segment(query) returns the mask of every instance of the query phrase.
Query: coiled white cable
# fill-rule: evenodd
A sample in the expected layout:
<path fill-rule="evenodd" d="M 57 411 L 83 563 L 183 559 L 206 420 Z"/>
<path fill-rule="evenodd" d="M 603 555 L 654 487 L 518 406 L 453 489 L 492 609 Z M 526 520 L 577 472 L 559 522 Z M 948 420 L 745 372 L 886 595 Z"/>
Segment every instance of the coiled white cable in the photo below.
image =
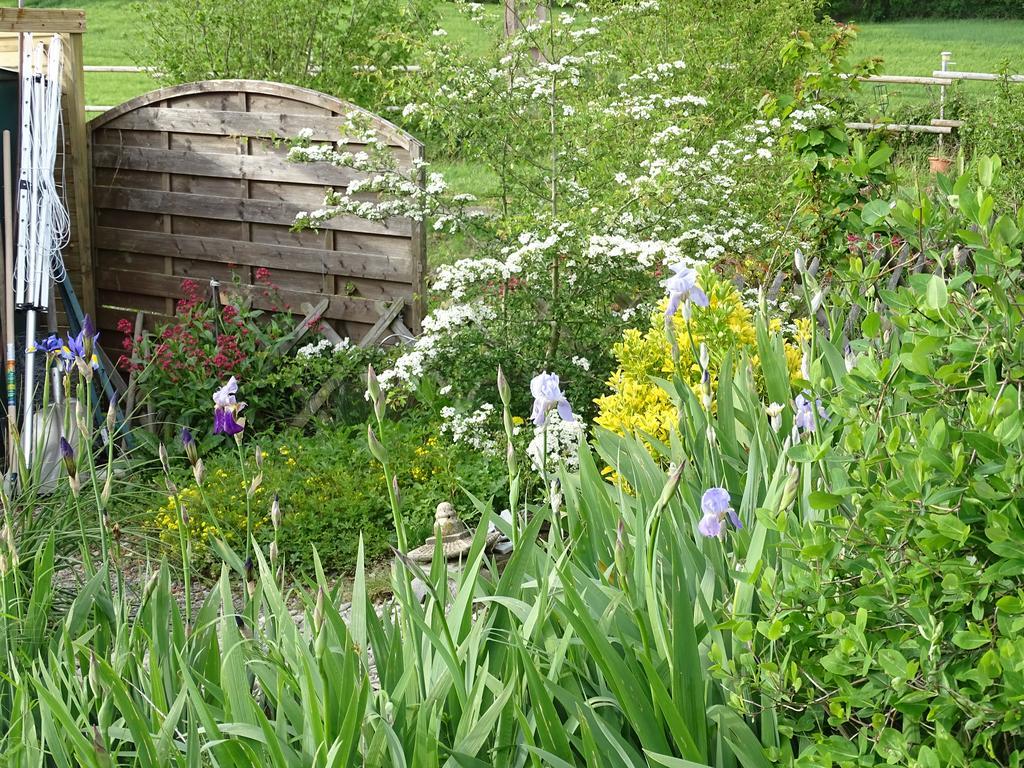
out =
<path fill-rule="evenodd" d="M 61 37 L 54 34 L 47 49 L 41 41 L 33 49 L 28 35 L 23 66 L 26 70 L 22 84 L 24 90 L 22 102 L 22 165 L 19 181 L 19 236 L 18 259 L 15 267 L 16 303 L 20 306 L 47 311 L 49 302 L 49 279 L 63 280 L 66 271 L 61 252 L 70 242 L 70 218 L 63 197 L 64 190 L 57 186 L 54 175 L 57 164 L 59 140 L 63 138 L 63 122 L 61 112 L 61 87 L 63 63 L 63 51 Z M 61 173 L 64 169 L 64 158 L 61 152 Z"/>

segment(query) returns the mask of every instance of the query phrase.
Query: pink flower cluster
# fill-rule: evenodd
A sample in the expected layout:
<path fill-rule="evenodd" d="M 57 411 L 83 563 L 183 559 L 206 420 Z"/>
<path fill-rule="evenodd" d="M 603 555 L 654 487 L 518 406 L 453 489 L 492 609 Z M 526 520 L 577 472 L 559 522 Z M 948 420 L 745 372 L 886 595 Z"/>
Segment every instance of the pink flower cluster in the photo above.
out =
<path fill-rule="evenodd" d="M 198 376 L 221 378 L 241 369 L 247 357 L 244 341 L 252 332 L 236 305 L 225 304 L 218 315 L 206 301 L 197 282 L 186 278 L 181 284 L 182 298 L 177 301 L 177 317 L 175 322 L 163 328 L 156 340 L 138 349 L 138 362 L 132 362 L 133 355 L 144 338 L 135 336 L 131 321 L 126 317 L 118 321 L 117 328 L 124 336 L 121 343 L 124 351 L 118 361 L 118 366 L 127 371 L 138 371 L 154 364 L 172 384 L 194 379 Z M 266 286 L 273 287 L 268 269 L 262 267 L 256 270 L 256 279 Z"/>

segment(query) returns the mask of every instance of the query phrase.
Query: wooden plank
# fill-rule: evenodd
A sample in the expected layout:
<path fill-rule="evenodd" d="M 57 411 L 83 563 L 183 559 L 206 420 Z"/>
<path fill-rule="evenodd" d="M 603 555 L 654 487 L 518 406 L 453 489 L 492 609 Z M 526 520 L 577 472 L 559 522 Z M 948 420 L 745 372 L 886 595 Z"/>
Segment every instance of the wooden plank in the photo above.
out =
<path fill-rule="evenodd" d="M 334 166 L 327 163 L 303 163 L 287 161 L 284 156 L 266 155 L 257 156 L 196 151 L 195 147 L 187 149 L 161 149 L 95 144 L 93 148 L 93 164 L 99 168 L 201 176 L 281 183 L 311 184 L 341 188 L 367 175 L 349 168 Z"/>
<path fill-rule="evenodd" d="M 407 313 L 414 297 L 414 290 L 407 280 L 399 282 L 395 281 L 368 280 L 342 275 L 335 275 L 333 279 L 331 285 L 324 289 L 345 295 L 354 295 L 364 298 L 382 300 L 389 303 L 401 297 L 407 301 L 405 309 Z"/>
<path fill-rule="evenodd" d="M 176 296 L 180 294 L 181 278 L 177 276 L 109 269 L 105 269 L 98 274 L 98 284 L 101 290 L 115 292 L 124 296 L 161 297 Z M 331 295 L 326 297 L 329 303 L 323 313 L 324 317 L 341 320 L 354 320 L 362 322 L 374 322 L 386 308 L 385 302 Z M 222 285 L 222 291 L 240 290 L 249 297 L 257 308 L 272 311 L 279 308 L 267 297 L 262 296 L 263 286 L 244 285 L 238 286 Z M 278 292 L 281 300 L 296 308 L 304 302 L 318 302 L 325 298 L 324 294 L 282 289 Z M 129 302 L 120 306 L 131 307 Z"/>
<path fill-rule="evenodd" d="M 1004 76 L 999 74 L 988 73 L 936 70 L 932 72 L 934 76 L 947 78 L 955 80 L 996 81 L 1005 80 L 1012 83 L 1024 83 L 1024 75 L 1008 75 Z"/>
<path fill-rule="evenodd" d="M 337 345 L 343 342 L 342 338 L 330 325 L 321 321 L 316 324 L 316 331 L 333 344 Z M 307 302 L 302 304 L 300 308 L 309 316 L 316 310 Z"/>
<path fill-rule="evenodd" d="M 120 310 L 124 313 L 134 314 L 138 309 L 146 310 L 147 324 L 151 317 L 159 315 L 167 317 L 165 296 L 140 295 L 137 293 L 112 291 L 100 289 L 98 299 L 101 307 Z M 107 329 L 115 328 L 113 325 L 106 325 Z M 180 296 L 180 286 L 175 294 Z M 98 325 L 102 330 L 104 325 Z"/>
<path fill-rule="evenodd" d="M 69 212 L 72 216 L 77 251 L 80 255 L 81 292 L 79 296 L 83 311 L 94 317 L 97 308 L 94 263 L 95 259 L 92 242 L 93 210 L 91 201 L 92 181 L 92 169 L 89 156 L 88 134 L 86 130 L 84 110 L 84 78 L 80 75 L 84 60 L 82 36 L 78 33 L 68 35 L 68 61 L 64 71 L 64 86 L 67 111 L 65 153 L 70 154 L 70 160 L 65 159 L 70 168 L 75 191 L 69 200 Z M 83 32 L 85 24 L 83 12 L 80 19 Z"/>
<path fill-rule="evenodd" d="M 130 319 L 138 310 L 121 308 L 101 306 L 97 314 L 96 324 L 101 333 L 101 339 L 105 341 L 116 337 L 117 333 L 117 322 L 122 319 Z M 158 326 L 173 322 L 175 318 L 157 313 L 145 312 L 143 322 L 143 329 L 151 332 Z"/>
<path fill-rule="evenodd" d="M 159 255 L 144 254 L 113 250 L 97 247 L 97 258 L 103 264 L 104 268 L 113 268 L 141 272 L 163 272 L 164 258 Z"/>
<path fill-rule="evenodd" d="M 960 120 L 932 119 L 930 122 L 931 125 L 946 127 L 957 129 L 961 128 L 964 124 L 964 121 Z"/>
<path fill-rule="evenodd" d="M 320 317 L 327 308 L 329 300 L 325 298 L 314 307 L 308 302 L 303 302 L 300 308 L 305 314 L 290 334 L 279 342 L 274 351 L 275 355 L 282 356 L 288 353 L 300 339 L 314 327 L 320 323 Z"/>
<path fill-rule="evenodd" d="M 206 154 L 217 154 L 242 155 L 246 154 L 245 147 L 248 141 L 245 137 L 231 136 L 220 136 L 201 134 L 180 134 L 172 132 L 161 132 L 166 138 L 165 145 L 156 148 L 163 150 L 189 150 Z M 227 101 L 230 96 L 221 94 L 221 100 Z"/>
<path fill-rule="evenodd" d="M 863 82 L 886 84 L 905 84 L 935 86 L 951 86 L 953 81 L 949 77 L 933 76 L 934 77 L 920 76 L 880 75 L 873 75 L 856 78 Z"/>
<path fill-rule="evenodd" d="M 143 212 L 158 211 L 165 214 L 191 216 L 218 220 L 243 221 L 289 225 L 294 223 L 296 214 L 303 210 L 301 206 L 281 202 L 239 199 L 226 197 L 114 187 L 95 187 L 96 208 Z M 409 219 L 393 218 L 383 222 L 371 222 L 352 215 L 343 215 L 326 222 L 320 227 L 326 229 L 407 237 L 411 234 L 412 223 Z"/>
<path fill-rule="evenodd" d="M 420 143 L 407 133 L 383 118 L 343 100 L 301 87 L 263 81 L 237 80 L 211 80 L 174 86 L 157 90 L 128 101 L 96 119 L 95 129 L 101 128 L 113 120 L 138 108 L 150 106 L 157 102 L 170 101 L 203 93 L 236 92 L 279 96 L 294 101 L 299 105 L 312 104 L 341 115 L 360 115 L 368 119 L 390 143 L 394 141 L 397 145 L 407 148 Z M 283 111 L 279 107 L 269 111 L 277 113 Z M 254 104 L 250 111 L 259 111 Z"/>
<path fill-rule="evenodd" d="M 401 318 L 396 318 L 390 327 L 392 331 L 400 337 L 403 342 L 408 342 L 413 341 L 415 337 L 411 330 L 406 327 Z"/>
<path fill-rule="evenodd" d="M 332 274 L 378 280 L 404 281 L 410 270 L 410 259 L 406 256 L 338 250 L 330 251 L 308 248 L 247 242 L 206 237 L 98 227 L 95 233 L 98 248 L 136 253 L 194 259 L 202 259 L 255 267 L 284 268 L 289 270 L 319 274 Z"/>
<path fill-rule="evenodd" d="M 412 221 L 410 234 L 413 257 L 413 269 L 411 277 L 411 283 L 413 291 L 413 298 L 407 316 L 408 324 L 414 331 L 419 332 L 422 320 L 426 313 L 426 298 L 425 277 L 427 270 L 426 237 L 423 221 Z M 414 160 L 425 160 L 425 149 L 421 144 L 410 148 Z M 425 186 L 425 167 L 420 172 L 419 184 Z"/>
<path fill-rule="evenodd" d="M 13 8 L 12 8 L 0 8 L 0 32 L 16 33 L 27 32 L 42 34 L 73 33 L 82 34 L 86 29 L 85 11 L 79 10 Z"/>
<path fill-rule="evenodd" d="M 846 122 L 846 127 L 853 130 L 885 130 L 895 132 L 926 133 L 935 134 L 951 134 L 952 128 L 945 126 L 925 125 L 886 123 Z"/>
<path fill-rule="evenodd" d="M 367 348 L 375 344 L 382 338 L 392 322 L 400 315 L 405 306 L 405 300 L 400 298 L 391 303 L 387 309 L 359 342 L 359 346 L 363 348 Z"/>
<path fill-rule="evenodd" d="M 172 107 L 143 107 L 116 118 L 109 123 L 109 128 L 158 130 L 171 131 L 178 133 L 258 137 L 272 139 L 298 137 L 300 130 L 312 131 L 311 140 L 336 142 L 344 138 L 342 131 L 346 122 L 344 116 L 328 115 L 303 115 L 292 113 L 270 112 L 246 112 L 225 110 L 191 109 Z M 404 148 L 404 144 L 392 140 L 389 145 Z"/>
<path fill-rule="evenodd" d="M 339 372 L 331 376 L 314 395 L 310 400 L 307 407 L 298 413 L 292 420 L 293 427 L 303 428 L 323 406 L 344 380 L 344 374 Z M 395 319 L 400 315 L 405 303 L 403 299 L 398 299 L 390 305 L 359 343 L 360 347 L 366 348 L 377 342 Z"/>

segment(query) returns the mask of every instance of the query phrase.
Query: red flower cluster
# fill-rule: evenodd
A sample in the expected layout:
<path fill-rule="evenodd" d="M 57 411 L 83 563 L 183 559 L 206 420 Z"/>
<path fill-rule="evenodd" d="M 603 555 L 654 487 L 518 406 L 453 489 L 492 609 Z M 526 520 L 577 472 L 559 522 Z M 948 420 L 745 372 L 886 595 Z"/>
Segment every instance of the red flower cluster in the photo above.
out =
<path fill-rule="evenodd" d="M 221 308 L 219 320 L 201 293 L 200 285 L 194 280 L 186 279 L 181 282 L 182 298 L 177 301 L 177 321 L 163 328 L 155 341 L 139 352 L 143 362 L 132 364 L 132 353 L 143 340 L 133 336 L 134 331 L 130 319 L 124 318 L 118 321 L 117 328 L 124 335 L 122 346 L 125 352 L 118 360 L 119 367 L 129 371 L 139 371 L 153 364 L 172 385 L 198 378 L 222 378 L 239 372 L 248 357 L 241 341 L 252 333 L 235 305 L 227 304 Z M 262 267 L 257 272 L 257 278 L 268 284 L 270 271 Z"/>
<path fill-rule="evenodd" d="M 190 312 L 198 305 L 202 302 L 203 298 L 200 294 L 199 285 L 194 280 L 188 279 L 184 279 L 181 284 L 181 289 L 184 297 L 177 302 L 177 311 L 179 315 L 185 314 Z"/>

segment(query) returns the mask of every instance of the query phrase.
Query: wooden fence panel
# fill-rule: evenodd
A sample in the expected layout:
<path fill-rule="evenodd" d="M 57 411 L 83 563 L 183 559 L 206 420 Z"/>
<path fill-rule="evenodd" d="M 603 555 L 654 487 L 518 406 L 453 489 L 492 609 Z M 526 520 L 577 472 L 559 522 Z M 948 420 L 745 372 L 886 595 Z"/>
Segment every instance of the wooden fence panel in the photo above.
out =
<path fill-rule="evenodd" d="M 349 115 L 368 117 L 403 169 L 411 168 L 424 151 L 421 144 L 392 124 L 341 100 L 302 88 L 266 82 L 233 80 L 204 82 L 157 90 L 115 108 L 89 122 L 93 181 L 93 258 L 101 338 L 113 348 L 120 339 L 114 327 L 121 318 L 132 320 L 141 308 L 152 321 L 172 317 L 182 280 L 237 282 L 257 306 L 270 308 L 255 279 L 256 270 L 266 266 L 291 312 L 301 314 L 301 304 L 329 300 L 323 317 L 342 334 L 358 340 L 377 323 L 394 300 L 403 299 L 405 324 L 417 331 L 422 314 L 425 241 L 422 223 L 400 218 L 377 223 L 346 215 L 326 223 L 319 231 L 293 232 L 291 226 L 297 212 L 319 208 L 326 187 L 344 190 L 359 174 L 325 164 L 291 164 L 278 140 L 294 137 L 304 128 L 312 129 L 314 141 L 336 141 L 357 152 L 361 145 L 346 143 L 343 131 Z"/>

